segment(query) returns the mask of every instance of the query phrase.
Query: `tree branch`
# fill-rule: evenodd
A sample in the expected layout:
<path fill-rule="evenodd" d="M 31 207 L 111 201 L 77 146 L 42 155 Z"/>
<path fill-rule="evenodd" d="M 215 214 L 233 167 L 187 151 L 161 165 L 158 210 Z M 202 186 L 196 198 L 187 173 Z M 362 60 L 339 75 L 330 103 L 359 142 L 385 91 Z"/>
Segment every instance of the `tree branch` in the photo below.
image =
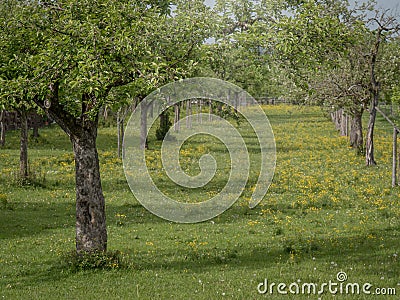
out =
<path fill-rule="evenodd" d="M 78 123 L 77 125 L 76 117 L 68 112 L 60 105 L 59 100 L 59 83 L 57 80 L 56 82 L 49 84 L 49 93 L 44 101 L 40 99 L 37 95 L 33 98 L 33 102 L 46 112 L 47 115 L 52 119 L 67 133 L 70 138 L 79 136 Z"/>

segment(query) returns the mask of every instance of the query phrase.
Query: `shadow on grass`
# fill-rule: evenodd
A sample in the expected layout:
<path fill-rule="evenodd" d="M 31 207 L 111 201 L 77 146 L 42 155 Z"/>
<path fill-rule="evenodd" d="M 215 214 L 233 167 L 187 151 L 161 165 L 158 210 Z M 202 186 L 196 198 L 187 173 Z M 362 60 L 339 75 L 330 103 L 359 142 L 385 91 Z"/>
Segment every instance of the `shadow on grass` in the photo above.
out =
<path fill-rule="evenodd" d="M 46 234 L 46 230 L 72 227 L 75 223 L 75 207 L 74 203 L 67 202 L 46 204 L 42 203 L 20 202 L 10 203 L 11 208 L 1 209 L 0 212 L 0 239 L 15 238 L 42 234 Z"/>
<path fill-rule="evenodd" d="M 21 265 L 19 271 L 15 275 L 11 277 L 7 276 L 0 277 L 0 285 L 3 287 L 12 288 L 16 289 L 27 286 L 39 286 L 44 283 L 47 282 L 61 281 L 69 277 L 71 273 L 66 269 L 65 264 L 61 263 L 57 258 L 52 260 L 42 260 L 35 262 L 30 262 L 25 264 L 30 267 L 25 268 Z"/>
<path fill-rule="evenodd" d="M 267 269 L 275 266 L 278 261 L 288 261 L 292 254 L 284 244 L 282 247 L 269 247 L 267 241 L 264 246 L 258 246 L 254 247 L 250 244 L 227 249 L 221 247 L 204 249 L 200 251 L 192 251 L 190 250 L 177 252 L 157 250 L 156 254 L 150 255 L 144 251 L 135 253 L 133 249 L 127 251 L 134 269 L 143 270 L 158 270 L 163 269 L 170 270 L 183 271 L 189 269 L 196 272 L 203 272 L 221 265 L 233 268 L 260 269 Z M 338 238 L 333 241 L 328 238 L 321 238 L 316 240 L 314 248 L 297 250 L 297 254 L 301 254 L 301 258 L 295 264 L 309 260 L 310 262 L 315 255 L 320 262 L 334 262 L 344 266 L 355 265 L 373 266 L 371 275 L 373 275 L 381 270 L 385 272 L 389 277 L 394 278 L 398 277 L 399 264 L 395 262 L 395 258 L 383 255 L 381 245 L 374 240 L 367 239 L 363 236 L 355 235 Z M 398 241 L 399 235 L 398 231 L 393 229 L 390 231 L 374 231 L 374 233 L 384 237 L 388 248 L 395 249 Z M 388 265 L 394 266 L 391 270 L 387 270 Z"/>
<path fill-rule="evenodd" d="M 378 240 L 365 238 L 368 233 L 384 239 L 385 247 L 389 249 L 398 249 L 399 228 L 391 228 L 384 230 L 372 230 L 358 234 L 344 236 L 333 239 L 328 237 L 316 238 L 311 246 L 302 240 L 302 236 L 294 236 L 281 243 L 271 243 L 268 235 L 260 235 L 260 241 L 256 243 L 246 243 L 231 247 L 225 247 L 220 244 L 214 247 L 207 246 L 195 249 L 185 244 L 171 249 L 165 249 L 159 248 L 155 251 L 142 250 L 138 251 L 133 248 L 119 249 L 125 253 L 126 265 L 112 272 L 140 272 L 146 270 L 172 270 L 182 272 L 189 270 L 201 273 L 221 267 L 266 270 L 276 267 L 277 262 L 286 261 L 294 254 L 301 257 L 299 262 L 310 260 L 315 256 L 320 261 L 329 262 L 333 261 L 344 266 L 351 264 L 364 265 L 372 265 L 373 272 L 383 271 L 391 277 L 395 278 L 399 270 L 398 262 L 387 256 L 382 254 L 382 248 Z M 67 202 L 42 206 L 38 205 L 15 211 L 6 212 L 0 210 L 0 231 L 2 238 L 12 238 L 16 236 L 35 235 L 45 234 L 47 229 L 54 229 L 66 227 L 65 220 L 70 228 L 74 223 L 74 206 Z M 0 283 L 4 283 L 13 286 L 33 286 L 44 282 L 61 281 L 76 273 L 71 271 L 64 263 L 62 256 L 43 260 L 37 260 L 19 263 L 22 267 L 15 278 L 0 279 Z M 131 224 L 144 224 L 148 226 L 158 223 L 167 225 L 171 223 L 150 214 L 138 203 L 126 203 L 122 205 L 107 205 L 108 223 L 115 221 L 113 217 L 116 213 L 128 215 Z M 239 215 L 250 220 L 257 210 L 248 210 L 247 208 L 235 206 L 215 220 L 216 224 L 231 223 L 234 215 Z M 91 274 L 91 272 L 104 272 L 100 270 L 78 271 L 83 274 Z M 393 267 L 390 271 L 384 268 L 393 263 Z"/>

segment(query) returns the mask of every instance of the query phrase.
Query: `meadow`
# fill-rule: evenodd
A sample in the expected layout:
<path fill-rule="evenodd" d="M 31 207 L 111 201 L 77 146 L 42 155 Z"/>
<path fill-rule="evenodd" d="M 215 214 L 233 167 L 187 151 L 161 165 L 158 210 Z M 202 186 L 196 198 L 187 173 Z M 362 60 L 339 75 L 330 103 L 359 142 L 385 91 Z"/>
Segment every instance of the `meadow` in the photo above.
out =
<path fill-rule="evenodd" d="M 21 186 L 17 176 L 19 153 L 19 132 L 7 132 L 6 147 L 0 149 L 0 298 L 5 299 L 263 299 L 396 299 L 400 293 L 400 187 L 391 188 L 391 150 L 392 128 L 379 117 L 375 134 L 377 167 L 365 167 L 365 160 L 348 147 L 348 138 L 339 136 L 332 123 L 319 108 L 282 105 L 263 107 L 271 123 L 276 140 L 277 160 L 274 179 L 264 200 L 253 210 L 247 206 L 252 187 L 257 178 L 257 148 L 251 153 L 253 165 L 249 181 L 241 198 L 227 211 L 214 219 L 195 224 L 176 224 L 156 217 L 141 206 L 133 196 L 126 182 L 121 161 L 116 152 L 117 137 L 115 126 L 99 128 L 98 144 L 108 223 L 108 248 L 122 258 L 101 269 L 84 266 L 71 267 L 69 252 L 74 251 L 75 219 L 74 164 L 71 146 L 67 136 L 55 125 L 40 130 L 40 138 L 30 140 L 29 156 L 32 182 Z M 348 277 L 345 283 L 372 284 L 371 294 L 345 295 L 337 291 L 336 297 L 326 290 L 323 295 L 280 295 L 275 288 L 273 294 L 260 295 L 256 288 L 267 278 L 269 282 L 290 284 L 339 282 L 336 275 L 344 271 Z M 224 172 L 204 190 L 189 191 L 172 186 L 161 170 L 157 141 L 151 140 L 147 163 L 156 184 L 168 194 L 173 194 L 187 201 L 197 201 L 204 196 L 218 193 L 224 180 Z M 216 153 L 222 163 L 227 158 L 220 143 L 197 140 L 185 144 L 181 151 L 183 164 L 188 166 L 188 172 L 196 172 L 196 161 L 203 153 Z M 249 135 L 247 143 L 251 142 L 251 132 L 245 123 L 237 125 L 244 136 Z M 396 292 L 397 296 L 376 295 L 376 287 L 390 293 Z"/>

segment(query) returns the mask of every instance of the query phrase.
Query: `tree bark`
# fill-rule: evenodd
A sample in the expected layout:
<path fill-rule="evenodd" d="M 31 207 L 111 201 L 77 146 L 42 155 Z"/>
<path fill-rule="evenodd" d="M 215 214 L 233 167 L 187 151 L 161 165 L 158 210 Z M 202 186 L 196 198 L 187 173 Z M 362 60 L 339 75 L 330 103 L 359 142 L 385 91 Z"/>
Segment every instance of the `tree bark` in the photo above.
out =
<path fill-rule="evenodd" d="M 341 117 L 340 130 L 340 134 L 341 136 L 345 136 L 347 135 L 346 131 L 347 133 L 347 119 L 346 115 L 343 108 L 342 110 L 341 108 L 340 115 L 341 113 L 340 119 Z"/>
<path fill-rule="evenodd" d="M 118 157 L 122 157 L 123 153 L 122 148 L 123 150 L 123 141 L 124 129 L 125 115 L 125 111 L 123 114 L 122 109 L 123 108 L 120 108 L 117 113 L 117 136 L 118 142 L 117 140 L 118 146 L 117 144 Z"/>
<path fill-rule="evenodd" d="M 374 158 L 374 129 L 376 117 L 376 113 L 375 96 L 372 102 L 372 104 L 369 110 L 370 114 L 367 132 L 366 143 L 366 165 L 369 166 L 376 165 L 376 162 Z"/>
<path fill-rule="evenodd" d="M 97 130 L 97 121 L 86 121 L 85 126 L 81 130 L 79 136 L 71 136 L 75 158 L 76 186 L 76 249 L 78 254 L 99 251 L 106 251 L 107 247 L 106 214 L 105 216 L 105 200 L 103 195 L 100 176 L 98 155 L 96 146 Z"/>
<path fill-rule="evenodd" d="M 186 103 L 186 128 L 192 128 L 192 113 L 191 100 L 187 100 Z"/>
<path fill-rule="evenodd" d="M 28 169 L 28 129 L 27 112 L 23 110 L 19 112 L 20 118 L 21 127 L 20 130 L 20 175 L 22 179 L 27 179 L 29 174 Z"/>
<path fill-rule="evenodd" d="M 32 133 L 33 137 L 34 138 L 38 138 L 39 136 L 39 126 L 38 128 L 37 124 L 34 124 Z"/>
<path fill-rule="evenodd" d="M 333 121 L 335 125 L 336 130 L 340 131 L 341 125 L 341 110 L 343 109 L 338 109 L 340 110 L 337 110 L 333 113 L 332 118 Z"/>
<path fill-rule="evenodd" d="M 117 113 L 117 149 L 118 157 L 121 157 L 121 151 L 122 149 L 121 144 L 120 127 L 120 110 L 122 109 L 119 109 Z"/>
<path fill-rule="evenodd" d="M 198 106 L 199 104 L 198 109 L 199 109 L 198 114 L 198 121 L 201 125 L 202 123 L 202 114 L 201 114 L 202 112 L 203 100 L 201 99 L 198 100 Z"/>
<path fill-rule="evenodd" d="M 123 118 L 120 120 L 121 122 L 119 129 L 120 129 L 119 136 L 120 134 L 121 151 L 120 149 L 121 153 L 121 157 L 124 158 L 124 154 L 123 150 L 124 146 L 124 135 L 125 127 L 124 129 L 125 119 L 126 115 L 124 114 Z"/>
<path fill-rule="evenodd" d="M 143 100 L 140 104 L 141 108 L 141 118 L 140 127 L 141 125 L 140 132 L 140 145 L 141 149 L 148 149 L 147 134 L 147 112 L 150 104 L 151 108 L 150 107 L 152 113 L 153 108 L 152 107 L 153 104 L 151 102 L 148 106 Z"/>
<path fill-rule="evenodd" d="M 238 112 L 239 100 L 240 102 L 239 97 L 239 92 L 234 92 L 234 112 L 236 113 Z"/>
<path fill-rule="evenodd" d="M 90 109 L 92 105 L 96 103 L 96 97 L 92 94 L 82 94 L 82 114 L 78 118 L 67 111 L 59 102 L 59 82 L 57 81 L 49 85 L 49 90 L 48 101 L 52 104 L 48 107 L 37 96 L 33 99 L 37 105 L 41 107 L 48 115 L 53 120 L 68 134 L 72 143 L 75 158 L 76 188 L 76 251 L 78 255 L 83 253 L 104 252 L 107 250 L 107 236 L 105 206 L 105 201 L 102 190 L 98 156 L 96 144 L 99 111 L 95 116 L 90 117 L 87 113 Z"/>
<path fill-rule="evenodd" d="M 159 127 L 156 131 L 156 136 L 157 140 L 164 140 L 167 136 L 171 123 L 169 120 L 169 112 L 170 111 L 166 110 L 162 112 L 159 117 L 160 118 L 160 122 Z"/>
<path fill-rule="evenodd" d="M 363 151 L 363 138 L 362 125 L 362 121 L 363 109 L 359 110 L 355 110 L 353 111 L 353 115 L 351 120 L 350 137 L 350 146 L 358 152 L 356 153 L 362 155 Z"/>
<path fill-rule="evenodd" d="M 5 129 L 4 118 L 5 112 L 4 110 L 0 112 L 0 146 L 3 147 L 4 147 L 5 143 Z"/>
<path fill-rule="evenodd" d="M 178 103 L 174 105 L 174 131 L 179 131 L 180 129 L 179 123 L 180 117 L 180 103 Z"/>
<path fill-rule="evenodd" d="M 213 109 L 212 101 L 211 100 L 207 100 L 209 101 L 209 119 L 210 123 L 212 121 Z"/>

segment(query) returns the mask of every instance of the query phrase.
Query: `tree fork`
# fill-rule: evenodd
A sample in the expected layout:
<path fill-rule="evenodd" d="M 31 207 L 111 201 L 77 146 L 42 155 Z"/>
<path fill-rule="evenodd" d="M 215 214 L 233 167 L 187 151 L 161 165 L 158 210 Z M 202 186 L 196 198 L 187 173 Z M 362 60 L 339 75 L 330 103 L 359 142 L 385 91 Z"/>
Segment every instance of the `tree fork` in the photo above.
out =
<path fill-rule="evenodd" d="M 69 136 L 73 146 L 75 162 L 76 198 L 76 250 L 77 254 L 97 252 L 105 252 L 107 249 L 107 236 L 105 206 L 105 201 L 101 184 L 98 154 L 96 145 L 98 122 L 98 114 L 90 118 L 86 113 L 87 105 L 82 105 L 82 115 L 78 119 L 63 108 L 59 102 L 59 82 L 57 81 L 49 85 L 49 94 L 46 100 L 47 105 L 37 97 L 33 99 L 35 103 L 45 111 Z M 90 99 L 96 99 L 94 95 L 83 94 L 81 98 Z"/>

